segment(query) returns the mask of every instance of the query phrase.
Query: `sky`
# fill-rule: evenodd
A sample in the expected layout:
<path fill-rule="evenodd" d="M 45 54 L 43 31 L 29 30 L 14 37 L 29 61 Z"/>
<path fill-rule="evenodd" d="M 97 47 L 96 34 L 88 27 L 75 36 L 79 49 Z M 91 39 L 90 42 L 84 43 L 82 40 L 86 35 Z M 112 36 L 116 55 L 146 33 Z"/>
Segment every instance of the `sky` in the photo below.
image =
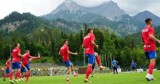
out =
<path fill-rule="evenodd" d="M 49 13 L 55 9 L 56 9 L 57 6 L 61 4 L 64 0 L 0 0 L 0 19 L 2 19 L 6 16 L 10 14 L 11 12 L 16 11 L 20 12 L 21 13 L 26 12 L 30 12 L 30 13 L 35 15 L 38 16 L 44 15 Z M 158 16 L 160 16 L 160 0 L 111 0 L 117 3 L 121 9 L 122 9 L 127 13 L 132 16 L 136 14 L 145 10 L 149 10 L 150 11 Z M 110 1 L 108 0 L 72 0 L 74 1 L 78 4 L 82 6 L 89 7 L 97 6 L 101 4 L 106 1 Z"/>

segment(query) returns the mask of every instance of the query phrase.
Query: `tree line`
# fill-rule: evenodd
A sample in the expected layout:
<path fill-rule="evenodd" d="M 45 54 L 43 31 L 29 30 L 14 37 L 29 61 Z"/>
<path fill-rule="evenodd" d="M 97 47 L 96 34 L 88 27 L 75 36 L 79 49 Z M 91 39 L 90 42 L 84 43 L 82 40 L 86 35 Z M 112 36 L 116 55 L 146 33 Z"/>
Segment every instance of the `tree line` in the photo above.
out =
<path fill-rule="evenodd" d="M 70 50 L 74 52 L 78 52 L 80 54 L 77 56 L 70 56 L 70 59 L 78 65 L 83 65 L 83 56 L 84 56 L 83 52 L 83 48 L 81 47 L 83 38 L 87 33 L 86 34 L 87 29 L 87 25 L 83 27 L 80 32 L 76 33 L 72 32 L 72 33 L 63 32 L 60 28 L 46 28 L 40 27 L 34 30 L 31 33 L 27 34 L 20 32 L 17 31 L 9 33 L 10 34 L 4 35 L 2 31 L 1 30 L 0 37 L 1 41 L 0 42 L 0 55 L 1 63 L 3 64 L 9 58 L 10 54 L 10 46 L 12 50 L 14 47 L 14 43 L 20 43 L 21 47 L 22 53 L 25 53 L 25 50 L 29 50 L 31 51 L 31 55 L 37 55 L 37 53 L 40 53 L 42 57 L 40 60 L 34 61 L 36 62 L 47 63 L 45 62 L 60 64 L 58 63 L 62 63 L 61 57 L 58 53 L 61 46 L 62 46 L 63 40 L 68 39 L 69 41 L 69 46 Z M 137 40 L 135 39 L 140 38 L 140 34 L 137 34 L 137 36 L 133 35 L 129 35 L 125 37 L 121 37 L 117 35 L 113 32 L 108 31 L 110 30 L 104 29 L 94 28 L 94 33 L 96 37 L 96 42 L 99 46 L 99 48 L 94 50 L 98 53 L 99 53 L 102 61 L 103 65 L 108 66 L 112 65 L 111 64 L 111 59 L 116 59 L 121 67 L 130 67 L 130 64 L 133 59 L 138 65 L 138 67 L 147 67 L 148 62 L 145 57 L 143 50 L 143 44 L 141 40 Z M 160 55 L 160 48 L 158 48 L 158 53 L 156 54 Z M 157 58 L 159 63 L 160 58 L 159 56 Z"/>

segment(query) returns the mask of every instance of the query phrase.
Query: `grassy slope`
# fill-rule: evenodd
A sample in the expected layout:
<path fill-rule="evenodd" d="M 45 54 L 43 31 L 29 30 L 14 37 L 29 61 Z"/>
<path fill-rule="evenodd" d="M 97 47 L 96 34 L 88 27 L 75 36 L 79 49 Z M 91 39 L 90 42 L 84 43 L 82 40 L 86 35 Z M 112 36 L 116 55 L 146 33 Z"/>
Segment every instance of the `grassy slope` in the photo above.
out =
<path fill-rule="evenodd" d="M 160 84 L 160 74 L 159 76 L 160 71 L 159 73 L 158 71 L 154 73 L 154 75 L 156 79 L 157 80 L 149 82 L 144 79 L 144 78 L 146 74 L 146 72 L 140 73 L 121 73 L 117 75 L 114 75 L 110 73 L 111 74 L 96 74 L 95 77 L 89 79 L 92 81 L 91 84 Z M 26 84 L 80 84 L 84 84 L 83 80 L 84 80 L 85 75 L 79 75 L 78 77 L 74 78 L 72 75 L 71 80 L 70 82 L 66 82 L 65 80 L 65 76 L 47 77 L 32 77 L 30 78 L 30 82 L 28 83 Z M 10 84 L 7 79 L 6 83 L 5 81 L 4 83 L 0 77 L 0 84 Z M 20 84 L 25 84 L 27 83 L 24 83 L 26 82 L 21 81 Z"/>

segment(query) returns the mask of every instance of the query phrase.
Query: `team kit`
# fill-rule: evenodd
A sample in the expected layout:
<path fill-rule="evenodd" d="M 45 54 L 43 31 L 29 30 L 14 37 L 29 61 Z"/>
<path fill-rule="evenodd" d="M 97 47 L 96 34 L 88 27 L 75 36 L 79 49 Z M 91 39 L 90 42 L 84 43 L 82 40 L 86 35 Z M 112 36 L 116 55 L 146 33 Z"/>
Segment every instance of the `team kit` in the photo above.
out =
<path fill-rule="evenodd" d="M 26 50 L 26 53 L 22 55 L 21 52 L 19 43 L 15 43 L 15 48 L 13 49 L 11 58 L 8 59 L 6 63 L 6 74 L 3 75 L 4 80 L 9 77 L 10 79 L 10 83 L 12 84 L 16 83 L 18 84 L 18 79 L 24 80 L 25 77 L 26 79 L 26 83 L 27 81 L 28 83 L 31 72 L 30 69 L 30 62 L 34 60 L 40 59 L 40 54 L 39 54 L 36 56 L 31 56 L 29 50 Z M 150 62 L 148 66 L 148 72 L 145 78 L 146 78 L 147 81 L 151 81 L 155 80 L 154 76 L 153 75 L 153 69 L 155 68 L 157 55 L 156 50 L 156 43 L 160 43 L 160 40 L 155 37 L 155 34 L 154 29 L 152 26 L 152 19 L 150 18 L 146 18 L 145 21 L 146 25 L 143 29 L 141 33 L 141 37 L 144 44 L 143 48 L 145 56 L 146 56 L 147 60 L 151 61 Z M 95 65 L 95 61 L 100 69 L 106 69 L 104 68 L 106 67 L 102 66 L 100 58 L 98 54 L 94 49 L 99 47 L 98 46 L 96 43 L 96 40 L 93 29 L 92 28 L 88 28 L 87 30 L 87 34 L 83 39 L 82 47 L 84 48 L 84 53 L 85 55 L 88 59 L 88 65 L 86 70 L 86 74 L 84 78 L 84 82 L 86 83 L 91 82 L 89 79 L 90 75 L 93 73 Z M 63 43 L 62 47 L 60 47 L 59 54 L 62 58 L 62 60 L 67 68 L 66 75 L 66 81 L 70 81 L 71 80 L 70 77 L 72 71 L 74 77 L 77 77 L 79 74 L 76 72 L 75 71 L 74 66 L 69 57 L 70 54 L 75 56 L 79 54 L 76 52 L 71 52 L 68 45 L 68 40 L 64 40 Z M 11 71 L 10 69 L 11 67 Z M 14 76 L 14 80 L 13 78 Z"/>

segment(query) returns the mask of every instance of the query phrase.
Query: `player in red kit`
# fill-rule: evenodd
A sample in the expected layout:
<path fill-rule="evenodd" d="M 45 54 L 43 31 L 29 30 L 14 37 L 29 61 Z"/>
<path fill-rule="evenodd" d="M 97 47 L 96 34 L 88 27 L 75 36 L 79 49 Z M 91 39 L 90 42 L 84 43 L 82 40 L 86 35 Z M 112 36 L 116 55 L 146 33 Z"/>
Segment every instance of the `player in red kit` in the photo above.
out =
<path fill-rule="evenodd" d="M 31 72 L 30 71 L 30 59 L 33 60 L 39 59 L 40 58 L 40 54 L 39 53 L 37 57 L 34 57 L 30 55 L 30 51 L 28 50 L 25 51 L 27 52 L 23 55 L 22 59 L 21 70 L 21 77 L 24 78 L 22 77 L 26 76 L 26 82 L 28 82 Z"/>
<path fill-rule="evenodd" d="M 146 56 L 150 61 L 150 63 L 148 69 L 148 75 L 147 73 L 146 78 L 149 82 L 151 80 L 155 80 L 155 78 L 153 76 L 153 72 L 154 66 L 155 68 L 157 54 L 156 53 L 156 42 L 160 43 L 160 40 L 157 39 L 154 34 L 154 28 L 152 26 L 152 19 L 148 18 L 144 21 L 146 22 L 146 26 L 142 31 L 142 40 L 144 44 L 144 49 L 143 47 Z"/>
<path fill-rule="evenodd" d="M 73 64 L 72 63 L 69 58 L 69 54 L 75 55 L 79 55 L 78 54 L 77 52 L 74 53 L 69 50 L 68 44 L 68 40 L 65 40 L 63 45 L 60 49 L 59 53 L 62 57 L 62 59 L 65 64 L 67 68 L 67 74 L 66 81 L 69 81 L 70 79 L 70 72 L 72 71 L 75 77 L 78 75 L 75 71 L 74 68 Z"/>
<path fill-rule="evenodd" d="M 12 52 L 12 70 L 10 74 L 10 80 L 11 84 L 14 84 L 14 81 L 17 83 L 18 83 L 18 80 L 17 79 L 20 75 L 20 57 L 22 57 L 20 48 L 20 44 L 18 42 L 17 44 L 16 42 L 15 47 Z M 15 73 L 15 77 L 14 75 L 15 78 L 14 80 L 13 82 L 12 77 Z"/>
<path fill-rule="evenodd" d="M 5 79 L 9 77 L 10 75 L 10 67 L 11 59 L 9 58 L 6 62 L 6 68 L 5 66 L 6 75 L 5 73 L 3 77 L 4 79 L 5 82 Z"/>
<path fill-rule="evenodd" d="M 92 82 L 88 80 L 90 79 L 88 79 L 90 74 L 91 74 L 92 70 L 92 65 L 94 64 L 95 60 L 94 50 L 94 46 L 96 46 L 98 49 L 98 46 L 95 42 L 95 34 L 94 36 L 93 31 L 90 27 L 88 30 L 88 34 L 83 38 L 83 45 L 82 45 L 84 49 L 85 54 L 88 58 L 88 67 L 86 73 L 86 77 L 84 82 Z"/>

